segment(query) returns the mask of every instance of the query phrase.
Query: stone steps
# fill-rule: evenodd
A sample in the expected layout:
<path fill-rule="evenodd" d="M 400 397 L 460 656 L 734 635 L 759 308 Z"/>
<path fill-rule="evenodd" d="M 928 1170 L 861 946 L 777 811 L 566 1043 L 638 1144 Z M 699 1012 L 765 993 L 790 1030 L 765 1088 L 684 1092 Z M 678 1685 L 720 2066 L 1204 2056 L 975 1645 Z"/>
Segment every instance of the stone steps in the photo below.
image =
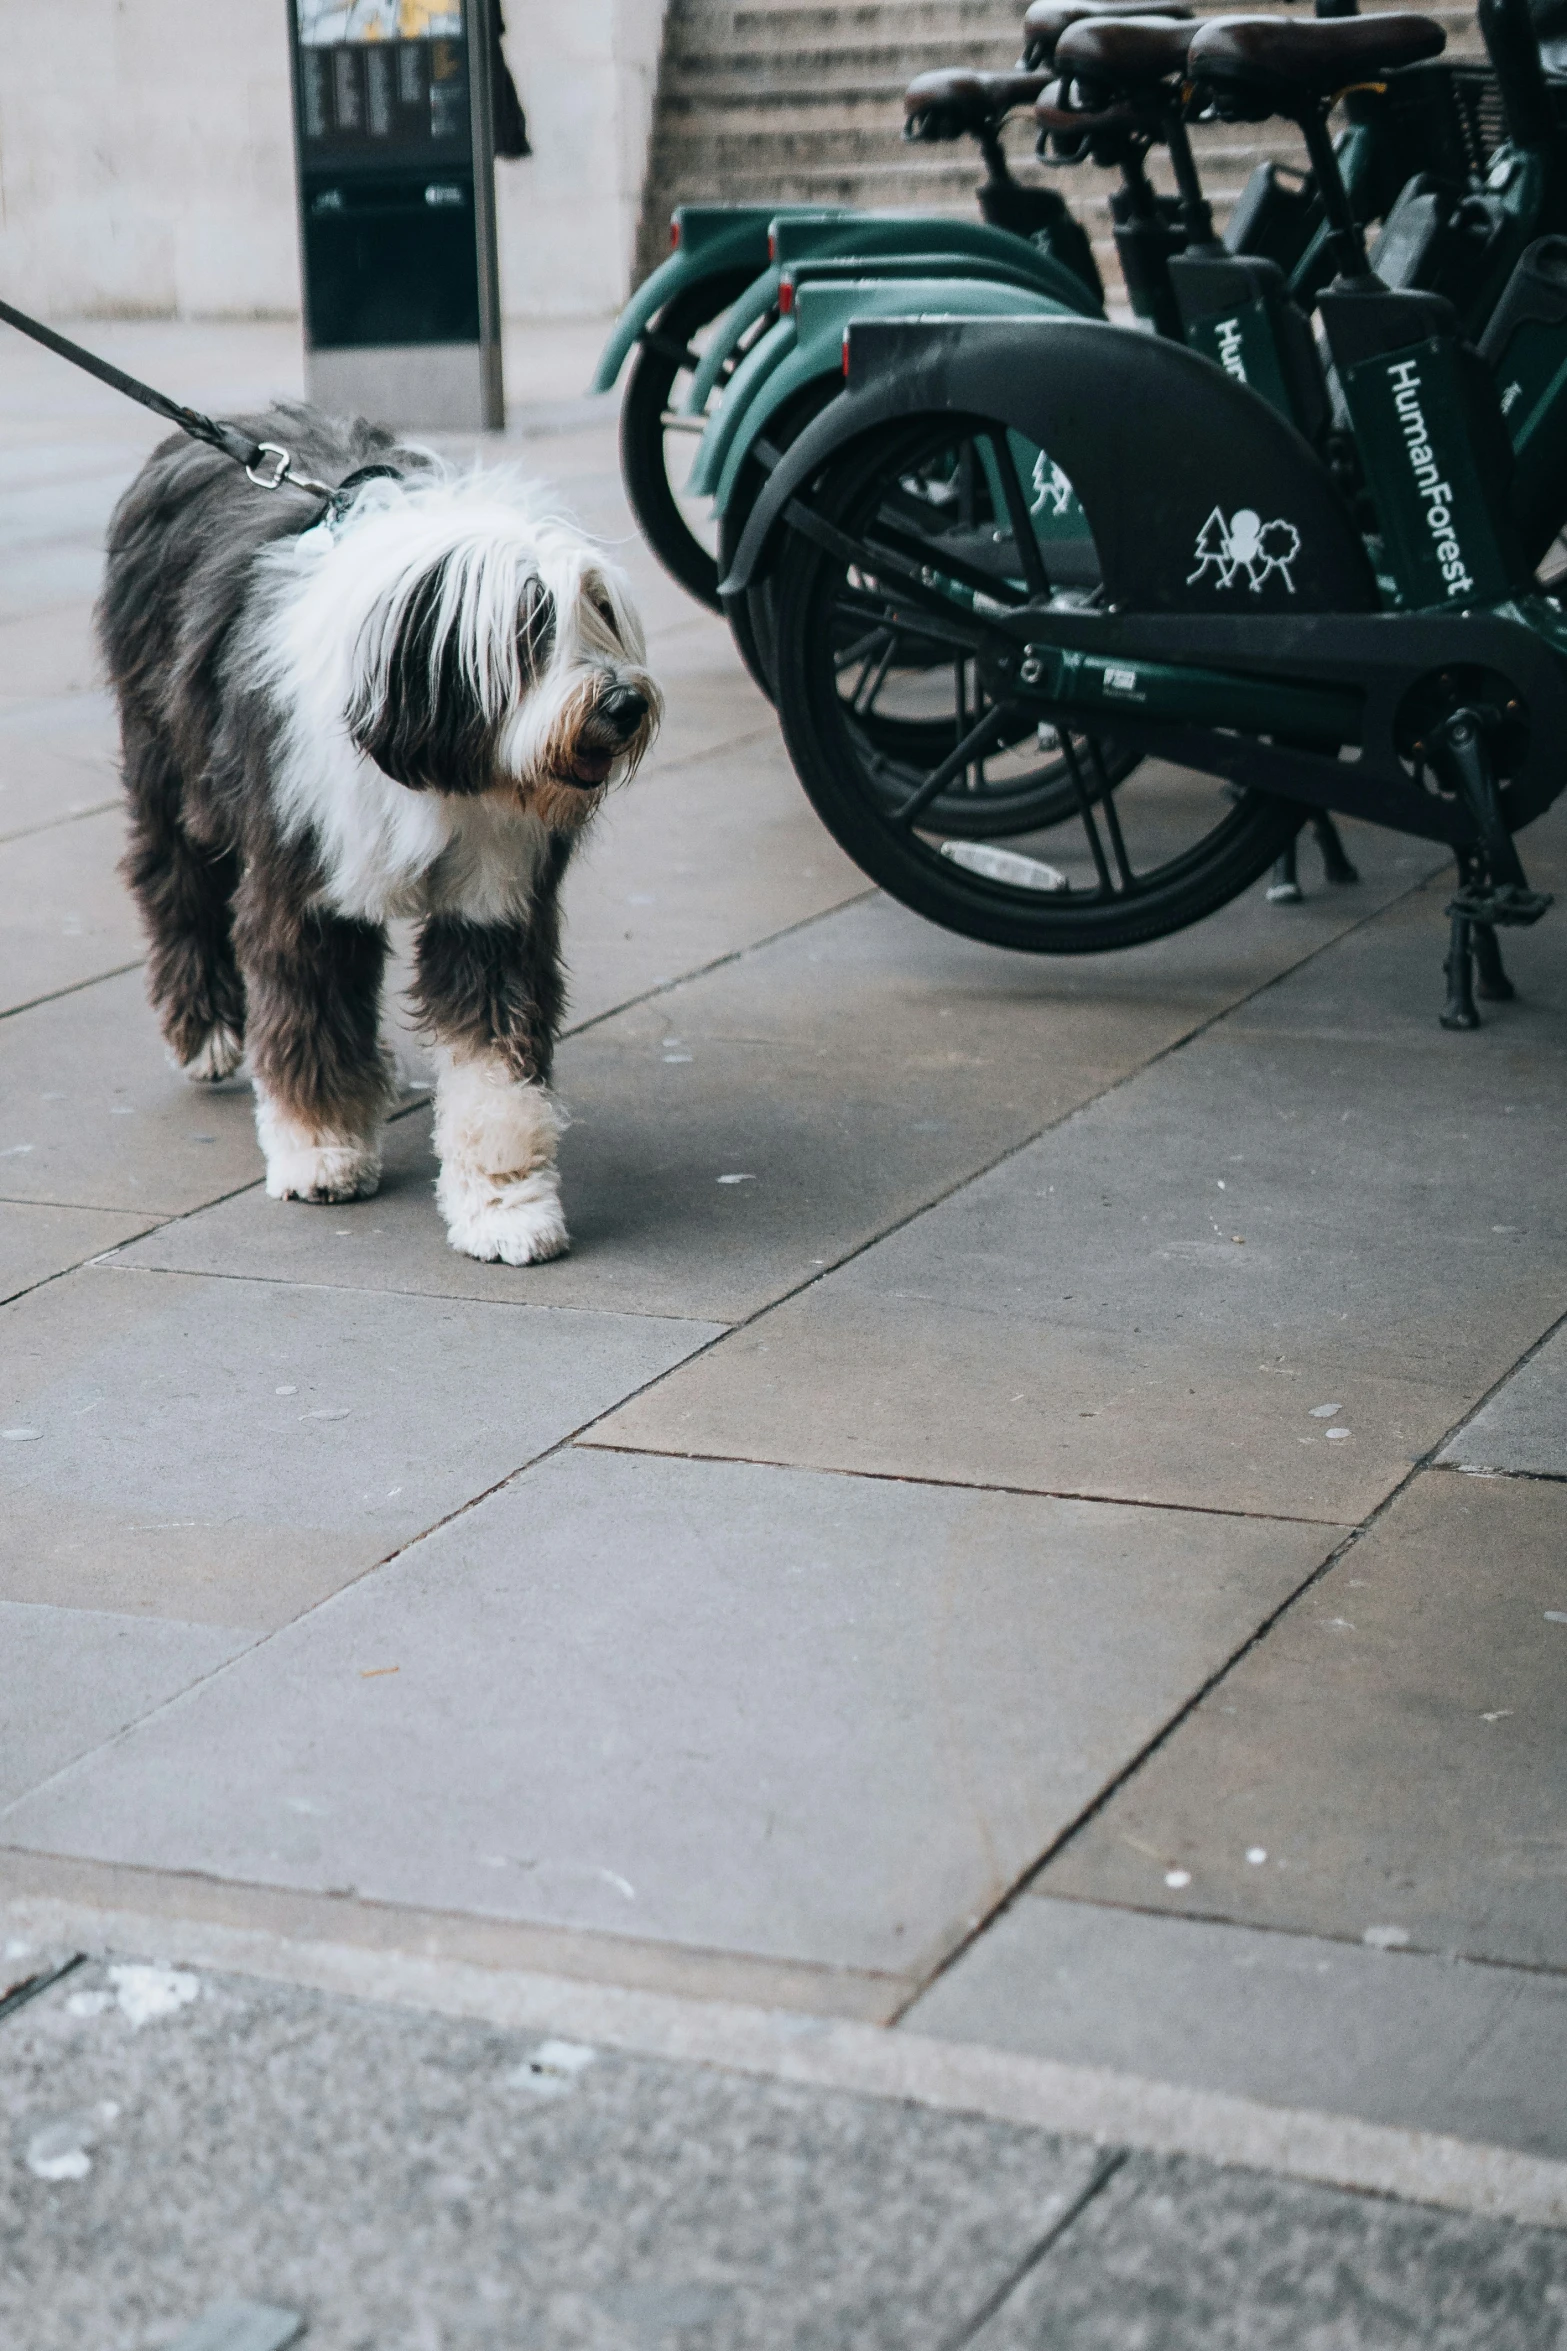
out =
<path fill-rule="evenodd" d="M 744 5 L 718 5 L 715 0 L 670 0 L 642 220 L 640 275 L 668 252 L 668 215 L 679 201 L 826 203 L 974 216 L 974 191 L 984 171 L 975 146 L 914 146 L 902 139 L 902 92 L 916 73 L 942 66 L 1005 68 L 1018 58 L 1021 0 L 892 0 L 840 7 L 800 6 L 793 0 L 744 0 Z M 1257 126 L 1198 125 L 1193 137 L 1207 189 L 1221 222 L 1258 160 L 1300 160 L 1300 141 L 1287 125 L 1272 122 Z M 1107 201 L 1117 176 L 1088 167 L 1050 169 L 1033 157 L 1033 124 L 1024 118 L 1008 126 L 1005 143 L 1018 179 L 1059 188 L 1091 231 L 1108 284 L 1116 280 Z M 1430 10 L 1446 27 L 1452 52 L 1473 53 L 1478 46 L 1471 6 L 1442 5 Z M 1162 154 L 1151 165 L 1157 185 L 1171 185 Z M 1260 0 L 1268 12 L 1291 13 L 1286 0 Z M 1233 0 L 1255 13 L 1259 0 Z"/>

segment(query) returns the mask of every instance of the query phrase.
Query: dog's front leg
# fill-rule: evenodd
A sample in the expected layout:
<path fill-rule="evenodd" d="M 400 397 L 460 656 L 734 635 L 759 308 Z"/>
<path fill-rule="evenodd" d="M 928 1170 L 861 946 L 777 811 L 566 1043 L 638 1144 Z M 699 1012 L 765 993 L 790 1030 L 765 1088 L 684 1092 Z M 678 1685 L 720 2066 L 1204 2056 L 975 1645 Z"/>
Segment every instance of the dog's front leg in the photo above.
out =
<path fill-rule="evenodd" d="M 435 1141 L 441 1167 L 435 1192 L 453 1248 L 474 1258 L 519 1266 L 556 1257 L 569 1246 L 554 1155 L 565 1120 L 547 1085 L 562 996 L 552 907 L 536 906 L 529 926 L 482 925 L 445 917 L 428 921 L 420 937 L 415 997 L 423 1022 L 436 1042 L 439 1064 L 435 1103 Z"/>
<path fill-rule="evenodd" d="M 263 886 L 266 876 L 247 873 L 237 904 L 236 937 L 249 1007 L 248 1036 L 254 1079 L 257 1130 L 266 1163 L 266 1190 L 274 1198 L 334 1203 L 372 1195 L 380 1184 L 384 1117 L 393 1088 L 379 1037 L 379 1001 L 387 941 L 381 928 L 314 909 L 300 912 L 294 898 Z"/>

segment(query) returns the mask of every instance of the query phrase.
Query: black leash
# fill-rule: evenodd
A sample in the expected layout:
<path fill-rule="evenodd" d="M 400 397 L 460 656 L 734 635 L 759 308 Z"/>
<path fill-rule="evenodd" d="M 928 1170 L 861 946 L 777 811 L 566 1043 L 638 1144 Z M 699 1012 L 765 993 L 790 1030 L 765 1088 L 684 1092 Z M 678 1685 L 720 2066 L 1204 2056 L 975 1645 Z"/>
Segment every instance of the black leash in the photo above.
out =
<path fill-rule="evenodd" d="M 72 364 L 174 424 L 191 437 L 218 450 L 242 466 L 249 480 L 259 489 L 274 490 L 287 487 L 334 504 L 341 495 L 337 489 L 294 471 L 291 453 L 279 444 L 252 441 L 232 427 L 176 402 L 0 300 L 0 319 Z"/>

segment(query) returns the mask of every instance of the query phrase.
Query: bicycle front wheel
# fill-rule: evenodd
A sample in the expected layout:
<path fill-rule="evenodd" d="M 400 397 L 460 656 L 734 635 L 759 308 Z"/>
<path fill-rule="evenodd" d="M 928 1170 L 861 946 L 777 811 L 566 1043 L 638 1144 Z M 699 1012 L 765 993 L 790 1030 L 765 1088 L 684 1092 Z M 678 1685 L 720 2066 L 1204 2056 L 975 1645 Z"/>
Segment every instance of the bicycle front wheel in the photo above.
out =
<path fill-rule="evenodd" d="M 810 502 L 855 548 L 853 557 L 795 533 L 775 578 L 772 659 L 780 715 L 792 760 L 811 801 L 846 853 L 892 896 L 943 927 L 998 945 L 1047 954 L 1091 953 L 1141 943 L 1187 927 L 1230 901 L 1262 874 L 1299 828 L 1300 807 L 1155 760 L 1138 761 L 1111 741 L 1062 723 L 1041 729 L 1027 708 L 990 702 L 957 615 L 965 597 L 1020 605 L 1048 591 L 1090 605 L 1097 591 L 1082 584 L 1056 591 L 1044 575 L 1051 543 L 1022 546 L 1018 535 L 1034 507 L 1017 437 L 992 420 L 939 417 L 883 440 L 873 457 L 855 444 L 818 479 Z M 877 547 L 918 564 L 925 580 L 953 589 L 953 625 L 927 602 L 916 620 L 876 570 Z M 1095 566 L 1085 532 L 1056 556 L 1059 570 L 1090 580 Z"/>

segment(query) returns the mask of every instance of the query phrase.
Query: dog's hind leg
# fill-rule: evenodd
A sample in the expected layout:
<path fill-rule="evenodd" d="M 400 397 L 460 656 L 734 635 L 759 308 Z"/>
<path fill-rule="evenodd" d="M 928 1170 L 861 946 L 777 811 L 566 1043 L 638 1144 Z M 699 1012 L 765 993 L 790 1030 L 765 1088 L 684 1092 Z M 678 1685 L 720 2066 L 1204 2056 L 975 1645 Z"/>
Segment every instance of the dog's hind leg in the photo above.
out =
<path fill-rule="evenodd" d="M 441 1164 L 436 1193 L 453 1248 L 475 1258 L 521 1265 L 557 1257 L 569 1246 L 554 1157 L 565 1119 L 548 1088 L 554 1040 L 564 1004 L 553 879 L 540 887 L 527 925 L 487 925 L 440 916 L 426 923 L 419 940 L 415 1002 L 441 1057 L 435 1109 L 435 1140 Z"/>
<path fill-rule="evenodd" d="M 210 846 L 192 838 L 184 820 L 182 779 L 167 746 L 146 726 L 128 719 L 124 730 L 124 773 L 131 806 L 130 835 L 120 869 L 140 908 L 149 939 L 148 985 L 173 1062 L 193 1081 L 214 1082 L 232 1075 L 243 1054 L 245 992 L 233 950 L 231 910 L 240 867 L 232 848 Z"/>
<path fill-rule="evenodd" d="M 370 1196 L 380 1183 L 383 1120 L 393 1092 L 390 1069 L 379 1039 L 379 1007 L 387 941 L 383 929 L 311 906 L 306 857 L 281 850 L 249 867 L 236 900 L 236 939 L 247 992 L 247 1035 L 255 1084 L 257 1131 L 266 1161 L 266 1189 L 272 1197 L 328 1203 Z"/>

